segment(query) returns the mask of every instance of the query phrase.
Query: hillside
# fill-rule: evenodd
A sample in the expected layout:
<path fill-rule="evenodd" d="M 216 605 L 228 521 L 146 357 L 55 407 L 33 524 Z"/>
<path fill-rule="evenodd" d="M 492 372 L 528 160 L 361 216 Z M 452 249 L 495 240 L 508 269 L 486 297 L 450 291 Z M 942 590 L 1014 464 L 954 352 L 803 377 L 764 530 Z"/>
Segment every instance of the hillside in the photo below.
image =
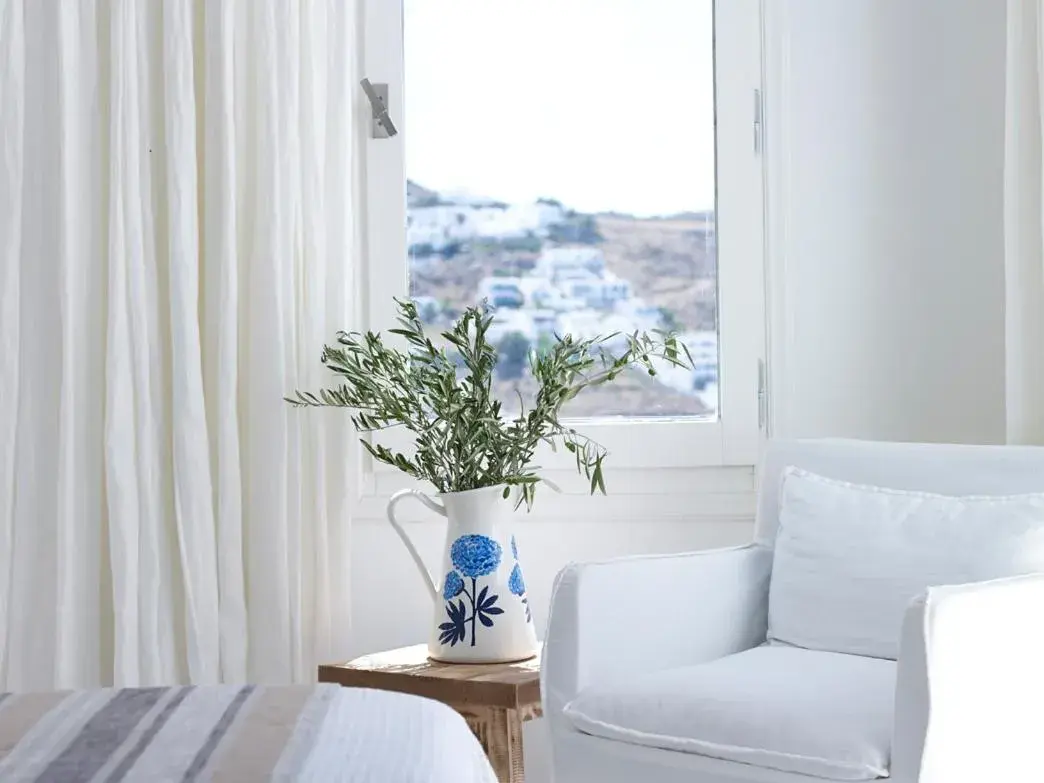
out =
<path fill-rule="evenodd" d="M 716 327 L 716 253 L 713 214 L 687 213 L 668 217 L 640 218 L 628 215 L 579 213 L 549 199 L 521 208 L 472 197 L 461 197 L 429 190 L 411 182 L 408 193 L 410 208 L 410 291 L 426 308 L 423 318 L 434 326 L 447 326 L 466 307 L 476 303 L 485 280 L 499 277 L 526 278 L 541 288 L 544 303 L 558 294 L 559 315 L 540 300 L 508 299 L 498 321 L 524 340 L 523 352 L 551 338 L 555 328 L 590 330 L 592 323 L 610 323 L 602 331 L 636 331 L 665 327 L 685 332 L 713 332 Z M 706 364 L 699 377 L 694 374 L 690 391 L 684 378 L 661 382 L 642 373 L 627 374 L 612 385 L 591 390 L 570 405 L 568 416 L 711 415 L 714 411 L 714 397 L 696 393 L 708 383 Z M 497 372 L 497 396 L 512 405 L 518 390 L 526 400 L 535 390 L 528 373 L 517 382 L 510 379 L 515 371 Z M 582 272 L 589 277 L 571 278 L 577 257 L 595 265 Z M 566 270 L 561 278 L 552 277 L 547 270 L 556 263 Z M 505 281 L 508 289 L 523 285 Z"/>
<path fill-rule="evenodd" d="M 622 216 L 598 215 L 595 219 L 603 240 L 599 245 L 605 256 L 608 268 L 620 277 L 631 281 L 636 294 L 652 304 L 672 311 L 680 325 L 701 330 L 714 330 L 716 323 L 716 259 L 712 237 L 706 244 L 708 224 L 704 218 L 644 219 Z"/>
<path fill-rule="evenodd" d="M 668 219 L 643 219 L 621 216 L 598 215 L 593 217 L 602 241 L 590 243 L 603 250 L 608 268 L 619 277 L 630 281 L 636 294 L 652 305 L 670 310 L 680 328 L 712 330 L 716 327 L 716 287 L 714 246 L 705 242 L 707 223 L 702 218 Z M 496 274 L 518 274 L 532 267 L 540 253 L 539 249 L 521 248 L 489 242 L 465 243 L 448 257 L 439 255 L 411 260 L 411 295 L 430 296 L 457 309 L 472 303 L 481 279 Z M 420 189 L 415 196 L 437 198 L 434 192 Z"/>
<path fill-rule="evenodd" d="M 428 189 L 416 183 L 411 180 L 407 180 L 407 205 L 410 207 L 417 207 L 440 203 L 440 196 L 438 192 L 433 190 Z"/>

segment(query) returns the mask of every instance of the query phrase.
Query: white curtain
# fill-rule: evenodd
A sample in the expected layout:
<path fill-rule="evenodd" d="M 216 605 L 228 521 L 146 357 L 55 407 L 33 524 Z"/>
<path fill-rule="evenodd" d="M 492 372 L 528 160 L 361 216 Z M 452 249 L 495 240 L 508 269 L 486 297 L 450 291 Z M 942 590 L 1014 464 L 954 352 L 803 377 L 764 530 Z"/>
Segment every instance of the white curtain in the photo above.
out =
<path fill-rule="evenodd" d="M 1044 445 L 1044 210 L 1044 167 L 1044 127 L 1042 123 L 1044 100 L 1044 2 L 1040 0 L 1008 0 L 1005 168 L 1005 225 L 1007 413 L 1008 442 Z"/>
<path fill-rule="evenodd" d="M 357 205 L 362 118 L 357 103 L 357 11 L 350 0 L 0 0 L 0 601 L 0 689 L 191 682 L 304 680 L 314 677 L 314 663 L 345 653 L 348 616 L 348 513 L 356 462 L 344 416 L 292 410 L 281 399 L 296 387 L 319 384 L 321 344 L 337 329 L 354 326 L 352 260 L 359 257 L 353 207 Z"/>

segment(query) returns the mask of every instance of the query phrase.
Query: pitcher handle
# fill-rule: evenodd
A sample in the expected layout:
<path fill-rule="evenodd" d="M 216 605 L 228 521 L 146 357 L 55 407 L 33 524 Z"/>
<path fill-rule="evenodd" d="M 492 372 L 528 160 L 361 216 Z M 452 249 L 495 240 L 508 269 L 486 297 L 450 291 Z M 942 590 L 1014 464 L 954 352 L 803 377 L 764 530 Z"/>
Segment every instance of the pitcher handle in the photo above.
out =
<path fill-rule="evenodd" d="M 439 598 L 439 592 L 435 582 L 422 558 L 404 529 L 394 516 L 395 506 L 402 500 L 411 496 L 429 508 L 444 517 L 448 514 L 442 505 L 421 491 L 413 489 L 404 489 L 393 494 L 388 502 L 386 512 L 389 521 L 407 549 L 422 576 L 423 581 L 430 594 L 433 601 L 437 602 Z"/>

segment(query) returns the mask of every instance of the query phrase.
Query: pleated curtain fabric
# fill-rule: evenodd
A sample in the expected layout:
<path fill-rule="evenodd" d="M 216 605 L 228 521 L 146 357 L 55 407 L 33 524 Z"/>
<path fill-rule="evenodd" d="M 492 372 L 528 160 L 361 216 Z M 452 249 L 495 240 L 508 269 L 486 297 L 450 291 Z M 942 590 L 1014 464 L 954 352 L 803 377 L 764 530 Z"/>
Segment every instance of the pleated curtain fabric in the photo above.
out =
<path fill-rule="evenodd" d="M 1044 445 L 1044 199 L 1044 154 L 1043 94 L 1044 77 L 1044 2 L 1040 0 L 1007 0 L 1006 118 L 1004 190 L 1005 220 L 1007 438 L 1010 443 Z"/>
<path fill-rule="evenodd" d="M 338 329 L 355 327 L 363 118 L 357 100 L 359 26 L 353 0 L 0 0 L 0 686 L 0 690 L 179 683 L 304 681 L 314 678 L 315 663 L 345 654 L 348 629 L 348 525 L 358 459 L 344 415 L 289 409 L 282 396 L 325 380 L 318 361 L 322 344 Z"/>

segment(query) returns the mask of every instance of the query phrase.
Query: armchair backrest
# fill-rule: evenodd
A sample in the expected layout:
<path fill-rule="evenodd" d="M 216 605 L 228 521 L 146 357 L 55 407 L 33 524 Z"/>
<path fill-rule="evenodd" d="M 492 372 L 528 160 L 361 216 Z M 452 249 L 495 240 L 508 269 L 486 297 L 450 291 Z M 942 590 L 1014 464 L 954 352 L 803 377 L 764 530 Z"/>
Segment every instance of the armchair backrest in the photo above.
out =
<path fill-rule="evenodd" d="M 949 495 L 1007 495 L 1044 492 L 1044 447 L 988 446 L 892 443 L 834 439 L 821 440 L 775 440 L 766 450 L 759 473 L 759 499 L 754 540 L 767 547 L 774 544 L 778 524 L 779 492 L 783 470 L 788 466 L 796 466 L 829 478 L 860 484 Z"/>

